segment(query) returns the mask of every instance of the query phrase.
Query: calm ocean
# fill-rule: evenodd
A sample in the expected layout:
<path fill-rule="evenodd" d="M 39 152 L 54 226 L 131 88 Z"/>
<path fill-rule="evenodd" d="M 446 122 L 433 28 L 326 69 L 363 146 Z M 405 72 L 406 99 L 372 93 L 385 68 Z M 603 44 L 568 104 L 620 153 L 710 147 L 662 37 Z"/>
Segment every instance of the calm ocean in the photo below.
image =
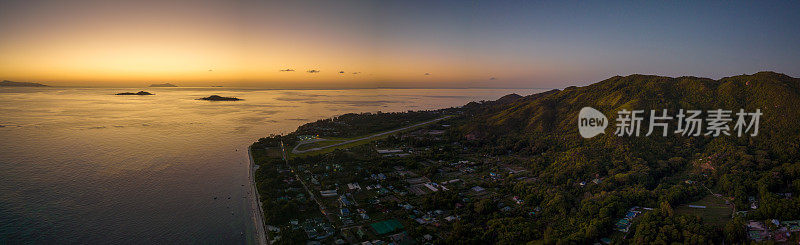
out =
<path fill-rule="evenodd" d="M 81 243 L 85 244 L 128 243 L 193 243 L 234 244 L 253 243 L 253 228 L 247 200 L 247 146 L 262 136 L 291 132 L 300 124 L 349 112 L 399 111 L 433 109 L 464 105 L 470 101 L 493 100 L 510 93 L 525 95 L 543 91 L 532 89 L 364 89 L 342 90 L 269 90 L 209 88 L 0 88 L 0 243 Z M 215 102 L 195 100 L 213 94 L 238 97 L 245 100 L 233 102 Z M 140 90 L 152 91 L 156 96 L 114 96 L 119 92 L 136 92 Z"/>

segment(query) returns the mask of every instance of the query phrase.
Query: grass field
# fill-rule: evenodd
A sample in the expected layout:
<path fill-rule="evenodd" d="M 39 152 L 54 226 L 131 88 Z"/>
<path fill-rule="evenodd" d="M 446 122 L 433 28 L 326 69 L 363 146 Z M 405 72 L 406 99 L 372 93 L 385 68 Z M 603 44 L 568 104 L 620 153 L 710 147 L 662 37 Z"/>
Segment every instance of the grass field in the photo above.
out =
<path fill-rule="evenodd" d="M 709 195 L 700 200 L 689 204 L 681 205 L 675 209 L 675 214 L 685 214 L 696 215 L 702 218 L 707 223 L 717 225 L 724 225 L 731 219 L 731 215 L 733 211 L 732 205 L 726 204 L 724 198 L 711 195 Z M 687 206 L 690 205 L 706 206 L 706 208 L 694 208 Z"/>

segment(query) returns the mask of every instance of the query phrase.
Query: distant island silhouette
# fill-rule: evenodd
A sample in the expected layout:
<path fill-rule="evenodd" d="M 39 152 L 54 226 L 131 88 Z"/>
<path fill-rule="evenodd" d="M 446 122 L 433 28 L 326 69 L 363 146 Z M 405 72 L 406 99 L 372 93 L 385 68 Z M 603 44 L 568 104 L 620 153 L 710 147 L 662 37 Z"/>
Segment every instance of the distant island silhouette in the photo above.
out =
<path fill-rule="evenodd" d="M 148 87 L 178 87 L 178 86 L 173 84 L 167 83 L 163 83 L 161 84 L 152 84 Z"/>
<path fill-rule="evenodd" d="M 118 93 L 115 95 L 154 95 L 154 94 L 144 91 L 140 91 L 136 93 L 128 92 Z"/>
<path fill-rule="evenodd" d="M 218 101 L 236 101 L 243 100 L 235 97 L 224 97 L 216 95 L 212 95 L 208 97 L 200 98 L 199 100 Z"/>
<path fill-rule="evenodd" d="M 40 84 L 41 83 L 25 82 L 17 82 L 5 80 L 4 79 L 1 83 L 0 81 L 0 87 L 48 87 L 48 85 Z"/>

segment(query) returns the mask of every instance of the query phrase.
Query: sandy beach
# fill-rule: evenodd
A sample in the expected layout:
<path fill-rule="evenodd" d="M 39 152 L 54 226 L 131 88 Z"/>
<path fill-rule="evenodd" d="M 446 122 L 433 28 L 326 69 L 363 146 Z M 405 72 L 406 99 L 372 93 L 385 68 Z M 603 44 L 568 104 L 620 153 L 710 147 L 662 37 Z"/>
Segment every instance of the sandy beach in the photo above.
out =
<path fill-rule="evenodd" d="M 253 220 L 256 234 L 257 243 L 261 245 L 268 244 L 267 236 L 265 230 L 264 221 L 260 199 L 256 186 L 254 179 L 255 170 L 255 166 L 253 158 L 249 146 L 247 151 L 249 159 L 249 173 L 248 178 L 250 183 L 249 192 L 249 197 L 251 205 L 251 216 Z"/>

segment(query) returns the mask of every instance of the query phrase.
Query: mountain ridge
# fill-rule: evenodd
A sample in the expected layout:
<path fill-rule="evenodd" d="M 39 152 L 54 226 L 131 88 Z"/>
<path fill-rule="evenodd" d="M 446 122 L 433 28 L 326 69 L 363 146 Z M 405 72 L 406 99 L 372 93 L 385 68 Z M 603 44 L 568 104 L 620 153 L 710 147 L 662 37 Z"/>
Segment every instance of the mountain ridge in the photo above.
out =
<path fill-rule="evenodd" d="M 0 81 L 0 87 L 49 87 L 48 85 L 40 84 L 42 83 L 26 82 L 17 82 L 6 80 L 2 80 L 4 81 Z"/>

